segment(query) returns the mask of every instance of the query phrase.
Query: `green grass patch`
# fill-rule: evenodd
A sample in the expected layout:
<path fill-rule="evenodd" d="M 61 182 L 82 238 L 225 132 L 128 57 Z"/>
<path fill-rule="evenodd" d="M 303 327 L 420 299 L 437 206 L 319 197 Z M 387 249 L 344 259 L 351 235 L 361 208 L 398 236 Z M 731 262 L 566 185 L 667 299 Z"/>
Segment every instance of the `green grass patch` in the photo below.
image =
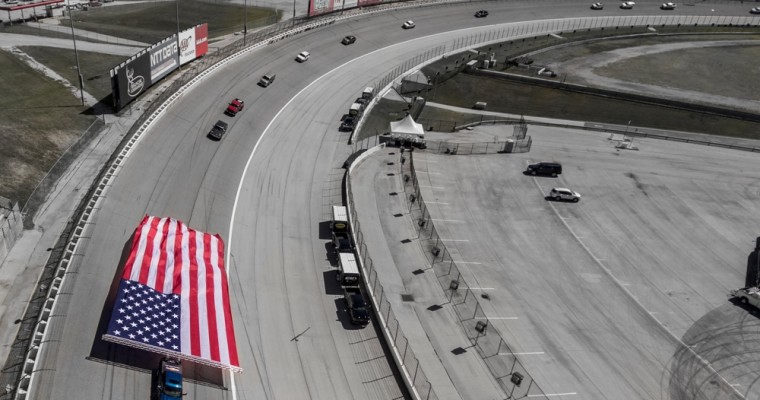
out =
<path fill-rule="evenodd" d="M 26 24 L 22 24 L 8 25 L 0 24 L 0 33 L 23 34 L 44 37 L 72 40 L 71 31 L 65 32 L 53 31 Z M 77 35 L 75 35 L 76 40 L 84 40 L 92 42 L 101 43 L 101 41 Z"/>
<path fill-rule="evenodd" d="M 149 43 L 154 43 L 177 32 L 177 3 L 173 1 L 154 2 L 91 8 L 87 11 L 76 11 L 72 14 L 75 28 L 82 29 L 108 35 Z M 212 38 L 243 30 L 245 5 L 194 0 L 184 0 L 179 3 L 179 29 L 183 30 L 195 25 L 208 22 L 209 28 L 209 36 Z M 283 11 L 249 5 L 247 9 L 247 23 L 248 29 L 269 25 L 280 20 Z M 67 18 L 60 21 L 65 25 L 69 23 Z"/>
<path fill-rule="evenodd" d="M 13 55 L 5 51 L 0 51 L 0 68 L 3 72 L 3 78 L 0 83 L 0 124 L 0 169 L 0 195 L 23 204 L 41 179 L 52 166 L 65 149 L 69 147 L 95 119 L 95 116 L 84 115 L 80 99 L 57 82 L 34 70 Z"/>
<path fill-rule="evenodd" d="M 489 111 L 521 115 L 626 125 L 630 120 L 632 125 L 660 129 L 686 131 L 751 139 L 760 139 L 760 124 L 741 120 L 603 97 L 576 93 L 552 88 L 547 88 L 512 82 L 484 76 L 475 76 L 467 74 L 458 74 L 427 94 L 423 94 L 431 101 L 470 109 L 477 101 L 487 102 Z M 444 120 L 454 117 L 450 112 L 439 113 L 428 106 L 420 117 L 433 120 Z"/>
<path fill-rule="evenodd" d="M 85 91 L 101 100 L 112 93 L 109 72 L 111 68 L 124 60 L 123 56 L 112 55 L 83 51 L 79 51 L 79 60 L 83 78 Z M 76 66 L 74 50 L 45 47 L 21 47 L 20 49 L 42 64 L 53 70 L 66 79 L 75 87 L 79 87 Z"/>

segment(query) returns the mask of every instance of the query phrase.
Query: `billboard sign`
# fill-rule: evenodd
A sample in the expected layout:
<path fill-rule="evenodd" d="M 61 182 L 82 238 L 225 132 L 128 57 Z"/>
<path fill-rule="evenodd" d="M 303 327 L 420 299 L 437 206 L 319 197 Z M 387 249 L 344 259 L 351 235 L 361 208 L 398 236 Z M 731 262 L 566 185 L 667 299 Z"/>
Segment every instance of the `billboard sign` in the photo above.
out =
<path fill-rule="evenodd" d="M 208 24 L 206 23 L 195 26 L 195 54 L 196 58 L 200 57 L 204 55 L 208 52 Z"/>
<path fill-rule="evenodd" d="M 179 48 L 177 42 L 177 35 L 175 34 L 156 45 L 149 50 L 150 56 L 150 70 L 152 82 L 156 82 L 174 70 L 179 67 Z"/>
<path fill-rule="evenodd" d="M 153 84 L 151 78 L 150 57 L 148 52 L 145 52 L 129 60 L 121 67 L 116 72 L 116 77 L 118 89 L 115 100 L 119 106 L 116 108 L 120 108 L 127 104 Z"/>
<path fill-rule="evenodd" d="M 196 29 L 192 28 L 187 30 L 183 31 L 179 34 L 179 57 L 180 65 L 183 65 L 195 59 L 196 57 L 196 40 L 195 35 Z"/>
<path fill-rule="evenodd" d="M 311 16 L 327 13 L 334 11 L 335 4 L 335 0 L 309 0 L 309 6 L 308 15 Z M 343 0 L 339 0 L 342 2 Z"/>

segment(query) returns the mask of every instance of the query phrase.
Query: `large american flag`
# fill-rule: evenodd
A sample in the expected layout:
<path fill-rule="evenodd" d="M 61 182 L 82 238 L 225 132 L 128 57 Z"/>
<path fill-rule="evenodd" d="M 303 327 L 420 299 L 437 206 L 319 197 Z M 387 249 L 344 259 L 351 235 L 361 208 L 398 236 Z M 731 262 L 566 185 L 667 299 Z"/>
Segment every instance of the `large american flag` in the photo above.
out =
<path fill-rule="evenodd" d="M 145 216 L 135 232 L 132 247 L 123 272 L 107 332 L 103 337 L 105 340 L 219 367 L 240 371 L 230 307 L 227 277 L 224 267 L 224 245 L 221 237 L 194 230 L 175 219 Z"/>

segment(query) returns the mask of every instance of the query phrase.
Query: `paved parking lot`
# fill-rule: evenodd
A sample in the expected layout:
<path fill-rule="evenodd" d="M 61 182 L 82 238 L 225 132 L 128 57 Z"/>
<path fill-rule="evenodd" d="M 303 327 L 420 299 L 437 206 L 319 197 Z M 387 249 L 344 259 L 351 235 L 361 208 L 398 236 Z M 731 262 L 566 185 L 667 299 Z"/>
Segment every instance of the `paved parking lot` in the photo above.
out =
<path fill-rule="evenodd" d="M 607 134 L 529 126 L 528 134 L 534 138 L 530 153 L 505 155 L 455 156 L 414 152 L 414 163 L 423 193 L 437 230 L 458 263 L 467 285 L 488 293 L 490 300 L 482 306 L 487 316 L 546 394 L 562 394 L 584 399 L 699 398 L 732 398 L 738 392 L 750 397 L 760 393 L 753 385 L 759 374 L 742 361 L 740 355 L 756 350 L 754 343 L 716 347 L 722 329 L 740 330 L 747 313 L 726 300 L 727 291 L 743 285 L 747 261 L 760 227 L 760 180 L 756 179 L 760 161 L 755 153 L 649 139 L 634 139 L 639 151 L 617 150 Z M 531 177 L 522 173 L 529 162 L 552 161 L 563 163 L 564 173 L 558 178 Z M 546 201 L 544 195 L 555 186 L 571 188 L 584 196 L 578 204 Z"/>

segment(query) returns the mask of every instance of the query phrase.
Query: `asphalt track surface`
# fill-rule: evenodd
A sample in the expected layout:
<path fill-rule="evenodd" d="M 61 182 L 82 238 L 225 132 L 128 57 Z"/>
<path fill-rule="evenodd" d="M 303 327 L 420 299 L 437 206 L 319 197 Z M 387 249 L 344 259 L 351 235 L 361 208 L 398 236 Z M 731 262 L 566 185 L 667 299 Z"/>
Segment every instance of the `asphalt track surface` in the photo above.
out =
<path fill-rule="evenodd" d="M 415 151 L 414 162 L 424 198 L 436 201 L 428 205 L 437 229 L 449 251 L 456 255 L 464 280 L 471 286 L 488 288 L 489 300 L 483 307 L 489 318 L 546 393 L 574 393 L 582 399 L 657 399 L 732 398 L 733 393 L 695 356 L 700 353 L 737 391 L 752 399 L 756 393 L 757 366 L 746 359 L 756 346 L 734 343 L 744 310 L 726 300 L 727 292 L 743 284 L 747 260 L 760 218 L 756 170 L 760 161 L 755 153 L 647 139 L 634 140 L 640 151 L 616 150 L 606 134 L 544 127 L 529 127 L 534 142 L 529 153 L 500 156 L 448 156 Z M 527 164 L 545 160 L 562 162 L 564 172 L 559 178 L 527 176 L 523 172 Z M 584 195 L 579 203 L 550 201 L 543 198 L 554 187 L 568 187 Z"/>
<path fill-rule="evenodd" d="M 143 139 L 108 192 L 89 231 L 78 262 L 73 265 L 49 329 L 61 340 L 46 344 L 38 370 L 38 398 L 117 399 L 147 398 L 153 381 L 148 371 L 158 366 L 157 356 L 100 342 L 113 298 L 112 287 L 135 226 L 144 214 L 177 217 L 196 229 L 221 233 L 232 253 L 227 258 L 238 347 L 244 373 L 232 379 L 208 367 L 189 370 L 188 398 L 299 398 L 400 398 L 403 394 L 372 327 L 361 330 L 351 328 L 329 278 L 331 257 L 324 235 L 331 205 L 340 202 L 341 163 L 347 154 L 346 135 L 336 132 L 339 119 L 364 86 L 371 84 L 402 62 L 430 48 L 479 31 L 470 27 L 512 21 L 588 15 L 587 3 L 565 3 L 561 6 L 533 2 L 448 5 L 406 10 L 357 19 L 309 32 L 247 54 L 211 75 L 171 107 Z M 221 142 L 210 142 L 205 135 L 217 118 L 230 121 L 230 130 Z M 233 119 L 222 115 L 224 106 L 233 96 L 246 99 L 246 109 Z M 255 86 L 260 75 L 276 71 L 278 80 L 267 89 Z M 353 46 L 340 46 L 339 39 L 350 32 L 360 38 Z M 298 64 L 292 58 L 303 49 L 313 53 L 308 63 Z M 492 13 L 485 21 L 472 18 L 472 11 L 487 7 Z M 400 24 L 413 18 L 419 27 L 410 31 L 401 31 Z M 654 3 L 638 13 L 659 13 Z M 699 15 L 697 7 L 685 11 Z"/>

